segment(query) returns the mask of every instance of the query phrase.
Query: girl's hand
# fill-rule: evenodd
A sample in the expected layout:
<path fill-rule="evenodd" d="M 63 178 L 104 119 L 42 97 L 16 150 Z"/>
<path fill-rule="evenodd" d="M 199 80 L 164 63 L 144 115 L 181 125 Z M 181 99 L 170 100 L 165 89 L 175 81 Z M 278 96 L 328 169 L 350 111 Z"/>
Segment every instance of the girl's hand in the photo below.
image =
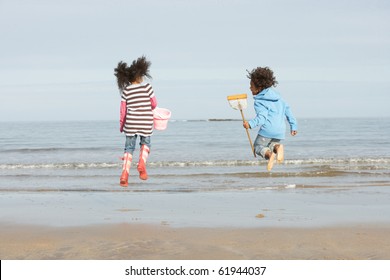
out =
<path fill-rule="evenodd" d="M 249 129 L 250 127 L 248 122 L 246 121 L 243 122 L 243 126 L 245 129 Z"/>
<path fill-rule="evenodd" d="M 292 130 L 291 133 L 292 136 L 295 136 L 298 132 L 296 130 Z"/>

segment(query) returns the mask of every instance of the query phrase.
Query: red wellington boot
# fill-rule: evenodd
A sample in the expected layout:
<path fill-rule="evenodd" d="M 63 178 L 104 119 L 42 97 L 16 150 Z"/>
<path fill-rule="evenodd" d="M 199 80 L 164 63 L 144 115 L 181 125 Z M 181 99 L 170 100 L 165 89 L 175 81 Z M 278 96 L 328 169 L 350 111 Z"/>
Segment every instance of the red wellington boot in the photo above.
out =
<path fill-rule="evenodd" d="M 123 158 L 123 162 L 122 173 L 120 179 L 120 186 L 125 187 L 129 186 L 128 185 L 128 179 L 131 163 L 132 159 L 132 155 L 129 153 L 125 153 Z"/>
<path fill-rule="evenodd" d="M 139 172 L 139 178 L 142 180 L 146 180 L 148 179 L 148 175 L 146 169 L 146 163 L 150 150 L 148 146 L 144 145 L 142 145 L 141 148 L 139 161 L 137 169 Z"/>

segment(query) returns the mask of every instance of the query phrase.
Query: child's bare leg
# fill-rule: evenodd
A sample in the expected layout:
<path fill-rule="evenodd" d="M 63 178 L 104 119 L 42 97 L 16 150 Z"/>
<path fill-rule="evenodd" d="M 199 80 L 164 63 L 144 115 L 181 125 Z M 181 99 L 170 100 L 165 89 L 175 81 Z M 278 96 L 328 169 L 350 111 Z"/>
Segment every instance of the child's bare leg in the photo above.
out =
<path fill-rule="evenodd" d="M 276 157 L 275 153 L 271 152 L 271 150 L 270 150 L 266 152 L 265 153 L 264 158 L 268 160 L 267 166 L 267 170 L 270 171 L 271 171 L 275 160 L 275 155 Z"/>
<path fill-rule="evenodd" d="M 277 155 L 276 158 L 278 163 L 282 163 L 284 160 L 284 146 L 281 144 L 275 144 L 273 150 L 276 155 Z"/>

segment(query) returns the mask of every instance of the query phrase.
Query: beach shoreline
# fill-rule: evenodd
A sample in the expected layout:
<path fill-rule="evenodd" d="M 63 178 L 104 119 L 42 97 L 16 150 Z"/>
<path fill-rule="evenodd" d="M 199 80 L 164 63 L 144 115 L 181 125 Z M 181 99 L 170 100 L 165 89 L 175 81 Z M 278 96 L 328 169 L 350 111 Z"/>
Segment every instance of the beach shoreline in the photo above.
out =
<path fill-rule="evenodd" d="M 381 187 L 372 187 L 368 188 L 338 189 L 291 189 L 263 191 L 207 192 L 88 192 L 0 192 L 0 203 L 2 207 L 0 218 L 0 223 L 25 224 L 60 227 L 85 226 L 97 224 L 135 224 L 168 225 L 174 228 L 188 227 L 203 228 L 277 228 L 336 227 L 348 225 L 390 225 L 390 218 L 389 189 Z"/>
<path fill-rule="evenodd" d="M 332 226 L 315 228 L 290 228 L 286 227 L 260 228 L 209 228 L 195 227 L 175 228 L 168 225 L 128 224 L 129 223 L 80 226 L 54 227 L 48 226 L 2 223 L 0 234 L 1 245 L 0 260 L 31 260 L 35 259 L 44 260 L 56 259 L 61 260 L 81 260 L 85 259 L 94 260 L 121 260 L 132 259 L 155 260 L 191 260 L 224 259 L 249 260 L 253 259 L 276 260 L 386 260 L 390 259 L 390 225 L 363 225 L 336 227 Z"/>

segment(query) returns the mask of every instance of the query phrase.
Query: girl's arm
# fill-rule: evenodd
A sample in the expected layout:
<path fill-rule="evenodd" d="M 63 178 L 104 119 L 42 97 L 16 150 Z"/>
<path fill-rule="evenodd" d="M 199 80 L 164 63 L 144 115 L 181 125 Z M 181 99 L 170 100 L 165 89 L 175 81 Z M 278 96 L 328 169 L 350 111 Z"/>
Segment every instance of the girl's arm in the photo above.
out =
<path fill-rule="evenodd" d="M 157 100 L 155 96 L 154 96 L 150 99 L 151 101 L 151 106 L 152 110 L 156 108 L 157 106 Z"/>
<path fill-rule="evenodd" d="M 151 101 L 151 109 L 154 110 L 157 106 L 157 100 L 154 94 L 154 91 L 151 85 L 149 84 L 147 84 L 148 89 L 148 93 Z"/>
<path fill-rule="evenodd" d="M 127 108 L 126 107 L 126 101 L 121 101 L 120 108 L 120 132 L 123 132 L 123 128 L 125 123 L 126 115 Z"/>

